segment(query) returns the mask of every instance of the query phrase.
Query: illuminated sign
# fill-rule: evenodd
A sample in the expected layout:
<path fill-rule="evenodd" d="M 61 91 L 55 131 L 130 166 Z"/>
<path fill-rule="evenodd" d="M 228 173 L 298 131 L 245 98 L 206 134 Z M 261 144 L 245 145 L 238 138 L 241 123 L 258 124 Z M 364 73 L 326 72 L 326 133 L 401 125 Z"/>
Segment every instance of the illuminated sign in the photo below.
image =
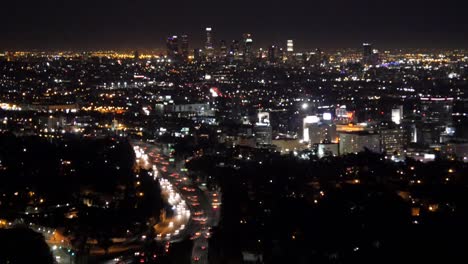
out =
<path fill-rule="evenodd" d="M 308 117 L 304 118 L 304 124 L 309 124 L 318 123 L 320 122 L 320 118 L 317 116 L 306 116 Z"/>

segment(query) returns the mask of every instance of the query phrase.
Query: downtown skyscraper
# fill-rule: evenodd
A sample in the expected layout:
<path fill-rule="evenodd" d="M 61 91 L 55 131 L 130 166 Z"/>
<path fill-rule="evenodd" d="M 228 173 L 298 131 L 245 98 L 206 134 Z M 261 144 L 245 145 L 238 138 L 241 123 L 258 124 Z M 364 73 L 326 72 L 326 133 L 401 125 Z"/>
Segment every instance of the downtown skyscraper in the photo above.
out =
<path fill-rule="evenodd" d="M 205 50 L 206 58 L 208 61 L 212 61 L 214 57 L 214 50 L 212 33 L 212 29 L 211 27 L 207 27 L 206 29 L 206 33 Z"/>

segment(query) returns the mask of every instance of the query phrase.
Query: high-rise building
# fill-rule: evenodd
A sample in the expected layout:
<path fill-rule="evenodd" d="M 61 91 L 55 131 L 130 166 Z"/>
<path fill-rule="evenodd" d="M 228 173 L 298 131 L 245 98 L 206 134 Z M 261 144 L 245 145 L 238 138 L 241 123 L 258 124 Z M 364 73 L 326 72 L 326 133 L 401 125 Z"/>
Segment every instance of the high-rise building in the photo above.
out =
<path fill-rule="evenodd" d="M 336 125 L 329 122 L 329 120 L 322 119 L 318 116 L 306 116 L 303 120 L 303 141 L 308 143 L 313 144 L 325 143 L 334 142 L 337 136 Z"/>
<path fill-rule="evenodd" d="M 172 36 L 167 38 L 166 46 L 167 48 L 167 55 L 170 59 L 175 60 L 179 57 L 179 53 L 178 38 L 177 36 Z"/>
<path fill-rule="evenodd" d="M 393 122 L 398 125 L 402 123 L 401 122 L 403 118 L 403 107 L 404 106 L 400 105 L 399 106 L 392 109 L 391 119 L 392 121 Z"/>
<path fill-rule="evenodd" d="M 238 60 L 239 59 L 240 49 L 239 41 L 237 40 L 233 40 L 231 44 L 229 55 L 230 58 L 234 60 Z"/>
<path fill-rule="evenodd" d="M 379 134 L 375 134 L 365 131 L 358 132 L 339 132 L 339 145 L 340 155 L 351 153 L 355 153 L 363 151 L 367 149 L 373 152 L 380 153 L 381 150 L 380 145 L 380 138 Z"/>
<path fill-rule="evenodd" d="M 453 110 L 454 98 L 421 98 L 421 115 L 423 122 L 429 122 L 438 123 L 444 125 L 452 125 L 452 114 Z"/>
<path fill-rule="evenodd" d="M 372 64 L 377 64 L 379 60 L 379 57 L 378 50 L 372 48 L 372 44 L 368 43 L 363 43 L 363 47 L 362 62 L 365 64 L 369 64 L 374 65 Z"/>
<path fill-rule="evenodd" d="M 199 48 L 193 50 L 194 61 L 195 61 L 199 62 L 203 60 L 203 50 L 201 49 L 197 49 Z"/>
<path fill-rule="evenodd" d="M 285 50 L 281 47 L 277 49 L 277 57 L 276 55 L 278 61 L 284 62 L 286 57 L 285 56 Z"/>
<path fill-rule="evenodd" d="M 223 61 L 224 60 L 227 58 L 228 51 L 227 50 L 226 42 L 223 40 L 221 40 L 220 43 L 220 57 Z"/>
<path fill-rule="evenodd" d="M 278 49 L 276 45 L 271 45 L 268 50 L 268 62 L 272 63 L 276 63 L 277 62 L 278 54 Z"/>
<path fill-rule="evenodd" d="M 381 139 L 381 145 L 382 151 L 387 153 L 388 154 L 402 154 L 403 151 L 406 144 L 406 135 L 405 130 L 399 127 L 395 127 L 393 128 L 380 128 L 378 131 L 380 135 Z"/>
<path fill-rule="evenodd" d="M 186 61 L 188 59 L 189 55 L 189 40 L 187 35 L 182 35 L 181 38 L 181 54 L 184 61 Z"/>
<path fill-rule="evenodd" d="M 289 53 L 293 53 L 294 51 L 294 44 L 293 40 L 287 40 L 287 52 Z"/>
<path fill-rule="evenodd" d="M 205 49 L 205 53 L 207 60 L 211 61 L 214 57 L 214 50 L 212 33 L 212 29 L 211 27 L 207 27 L 206 30 L 206 36 Z"/>
<path fill-rule="evenodd" d="M 255 139 L 257 146 L 266 145 L 270 145 L 272 142 L 272 128 L 270 125 L 270 117 L 268 112 L 262 112 L 258 113 L 258 122 L 254 125 L 253 130 Z"/>
<path fill-rule="evenodd" d="M 252 36 L 250 33 L 247 33 L 243 34 L 243 58 L 245 62 L 249 62 L 251 61 L 253 56 L 252 52 L 252 48 L 253 42 Z"/>
<path fill-rule="evenodd" d="M 287 40 L 286 55 L 287 60 L 292 61 L 293 61 L 294 57 L 294 44 L 293 40 Z"/>
<path fill-rule="evenodd" d="M 372 44 L 368 43 L 363 43 L 363 49 L 362 60 L 365 62 L 369 61 L 372 55 Z"/>

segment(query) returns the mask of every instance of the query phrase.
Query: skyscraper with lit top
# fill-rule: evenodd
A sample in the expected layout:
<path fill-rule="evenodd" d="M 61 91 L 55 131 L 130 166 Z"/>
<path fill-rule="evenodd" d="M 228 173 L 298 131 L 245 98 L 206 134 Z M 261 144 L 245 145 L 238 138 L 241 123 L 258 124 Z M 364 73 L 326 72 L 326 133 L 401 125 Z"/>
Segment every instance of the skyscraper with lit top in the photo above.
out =
<path fill-rule="evenodd" d="M 206 30 L 206 35 L 205 50 L 206 58 L 208 61 L 212 61 L 214 57 L 214 50 L 212 34 L 212 29 L 211 27 L 207 27 Z"/>
<path fill-rule="evenodd" d="M 253 42 L 252 36 L 250 33 L 246 33 L 244 34 L 243 35 L 243 56 L 244 62 L 251 62 L 253 56 L 252 52 L 252 48 Z"/>
<path fill-rule="evenodd" d="M 170 36 L 172 37 L 168 37 L 166 42 L 167 52 L 167 56 L 172 60 L 177 60 L 179 56 L 179 50 L 178 41 L 178 37 L 176 36 Z"/>

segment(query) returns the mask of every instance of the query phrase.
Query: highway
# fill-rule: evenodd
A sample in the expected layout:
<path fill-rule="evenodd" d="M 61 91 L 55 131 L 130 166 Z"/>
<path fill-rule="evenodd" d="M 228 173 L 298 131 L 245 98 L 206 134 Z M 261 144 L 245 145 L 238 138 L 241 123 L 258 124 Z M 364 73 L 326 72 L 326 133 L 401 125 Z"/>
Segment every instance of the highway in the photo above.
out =
<path fill-rule="evenodd" d="M 137 160 L 137 165 L 144 169 L 150 170 L 154 179 L 158 181 L 161 187 L 162 195 L 165 202 L 171 206 L 172 216 L 163 215 L 159 223 L 154 226 L 154 230 L 156 233 L 156 239 L 160 241 L 168 241 L 172 242 L 184 234 L 186 228 L 189 223 L 191 214 L 190 210 L 185 200 L 178 189 L 174 187 L 172 183 L 168 178 L 163 171 L 159 170 L 157 165 L 163 158 L 154 154 L 154 152 L 148 150 L 148 146 L 136 145 L 134 147 Z"/>
<path fill-rule="evenodd" d="M 172 214 L 169 216 L 165 216 L 153 227 L 157 241 L 175 243 L 187 239 L 193 240 L 192 257 L 192 263 L 208 263 L 208 251 L 211 226 L 217 225 L 219 220 L 220 200 L 221 193 L 217 191 L 209 191 L 205 188 L 201 189 L 197 183 L 193 183 L 185 173 L 185 160 L 176 161 L 172 158 L 161 153 L 161 149 L 155 145 L 138 141 L 132 143 L 135 153 L 137 167 L 150 171 L 150 175 L 160 184 L 164 201 L 171 206 Z M 74 253 L 68 239 L 55 230 L 30 223 L 31 228 L 43 234 L 52 252 L 57 263 L 69 264 L 74 262 Z M 102 263 L 131 263 L 131 258 L 127 256 L 122 256 Z M 123 247 L 117 251 L 124 251 L 131 249 L 130 247 Z M 147 237 L 143 236 L 139 238 L 142 242 Z"/>
<path fill-rule="evenodd" d="M 217 225 L 219 220 L 219 216 L 221 193 L 200 189 L 198 184 L 191 181 L 185 173 L 185 160 L 177 161 L 168 156 L 161 153 L 161 149 L 155 145 L 136 141 L 133 145 L 137 153 L 137 163 L 147 169 L 152 168 L 155 179 L 158 179 L 169 204 L 173 205 L 174 217 L 170 219 L 166 219 L 154 227 L 159 240 L 165 240 L 173 243 L 188 238 L 193 240 L 192 257 L 192 263 L 208 263 L 208 256 L 210 232 L 211 227 Z"/>

